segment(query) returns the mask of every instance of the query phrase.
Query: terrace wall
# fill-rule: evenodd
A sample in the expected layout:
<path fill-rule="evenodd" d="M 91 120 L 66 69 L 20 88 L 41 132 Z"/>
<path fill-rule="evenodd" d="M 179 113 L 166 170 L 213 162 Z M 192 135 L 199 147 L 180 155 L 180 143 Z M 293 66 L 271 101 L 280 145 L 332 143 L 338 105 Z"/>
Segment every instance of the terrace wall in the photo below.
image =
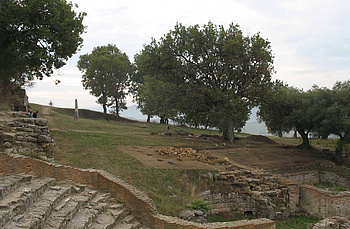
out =
<path fill-rule="evenodd" d="M 68 166 L 59 165 L 16 154 L 0 153 L 0 175 L 5 175 L 9 174 L 22 173 L 31 174 L 40 177 L 44 176 L 54 178 L 58 180 L 72 180 L 98 190 L 109 192 L 117 197 L 131 210 L 134 215 L 139 217 L 143 224 L 149 227 L 159 229 L 163 228 L 184 229 L 214 228 L 219 229 L 219 228 L 252 229 L 275 229 L 275 222 L 268 219 L 244 220 L 233 222 L 217 223 L 201 224 L 187 221 L 174 217 L 166 216 L 159 214 L 156 207 L 153 202 L 146 194 L 129 184 L 118 178 L 113 176 L 107 172 L 90 169 L 79 169 Z"/>

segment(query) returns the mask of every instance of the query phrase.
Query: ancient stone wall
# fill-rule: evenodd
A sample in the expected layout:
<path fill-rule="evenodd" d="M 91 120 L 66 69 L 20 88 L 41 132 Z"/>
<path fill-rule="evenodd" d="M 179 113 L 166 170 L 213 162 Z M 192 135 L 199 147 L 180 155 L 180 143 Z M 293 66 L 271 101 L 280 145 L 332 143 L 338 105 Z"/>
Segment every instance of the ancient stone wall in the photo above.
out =
<path fill-rule="evenodd" d="M 328 169 L 304 171 L 297 172 L 291 173 L 283 174 L 284 177 L 294 180 L 300 183 L 314 185 L 312 184 L 323 183 L 335 184 L 350 187 L 350 180 L 348 176 L 339 174 L 329 170 L 333 170 L 329 167 Z"/>
<path fill-rule="evenodd" d="M 326 169 L 320 170 L 304 171 L 284 175 L 289 179 L 287 180 L 270 174 L 265 172 L 253 171 L 243 169 L 229 172 L 221 172 L 219 178 L 214 182 L 216 186 L 224 187 L 219 190 L 211 189 L 200 194 L 202 198 L 210 203 L 211 210 L 208 214 L 215 214 L 223 212 L 229 212 L 242 215 L 250 215 L 256 217 L 263 217 L 273 219 L 288 218 L 296 212 L 301 211 L 315 217 L 322 218 L 333 216 L 345 216 L 350 215 L 350 192 L 337 192 L 322 190 L 312 186 L 301 185 L 301 183 L 316 184 L 321 182 L 349 186 L 350 179 L 344 175 L 337 174 Z M 292 182 L 291 179 L 297 182 Z"/>
<path fill-rule="evenodd" d="M 324 218 L 334 216 L 350 216 L 350 192 L 340 192 L 336 193 L 319 189 L 318 188 L 304 185 L 300 186 L 300 206 L 303 211 L 314 217 L 320 218 Z"/>
<path fill-rule="evenodd" d="M 29 155 L 35 157 L 47 160 L 53 159 L 53 155 L 52 151 L 55 144 L 54 140 L 50 138 L 49 130 L 47 126 L 47 120 L 42 118 L 27 118 L 27 114 L 24 112 L 20 113 L 16 112 L 11 114 L 12 118 L 0 118 L 0 150 L 9 153 L 17 153 L 25 155 Z"/>
<path fill-rule="evenodd" d="M 325 170 L 321 170 L 320 173 L 320 182 L 334 184 L 350 187 L 350 177 L 343 175 L 338 174 L 330 171 Z"/>
<path fill-rule="evenodd" d="M 215 183 L 214 188 L 215 186 L 226 187 L 219 190 L 212 189 L 202 193 L 200 195 L 204 200 L 209 202 L 211 207 L 210 214 L 215 214 L 225 212 L 229 212 L 242 215 L 248 215 L 260 218 L 261 217 L 272 219 L 288 218 L 295 212 L 299 210 L 299 187 L 295 182 L 289 181 L 262 171 L 253 171 L 244 169 L 228 172 L 221 172 L 220 177 Z"/>
<path fill-rule="evenodd" d="M 232 222 L 202 224 L 186 221 L 175 217 L 165 216 L 158 213 L 153 201 L 149 198 L 141 191 L 120 179 L 113 176 L 107 172 L 90 169 L 79 169 L 67 166 L 58 165 L 39 160 L 21 155 L 13 154 L 0 153 L 0 174 L 3 175 L 22 173 L 31 174 L 40 177 L 44 176 L 54 178 L 58 180 L 64 180 L 68 179 L 88 186 L 95 189 L 110 193 L 117 197 L 129 207 L 135 216 L 139 216 L 144 225 L 153 228 L 162 229 L 160 228 L 187 229 L 212 228 L 215 229 L 223 228 L 248 229 L 275 229 L 275 222 L 268 219 L 244 220 Z"/>

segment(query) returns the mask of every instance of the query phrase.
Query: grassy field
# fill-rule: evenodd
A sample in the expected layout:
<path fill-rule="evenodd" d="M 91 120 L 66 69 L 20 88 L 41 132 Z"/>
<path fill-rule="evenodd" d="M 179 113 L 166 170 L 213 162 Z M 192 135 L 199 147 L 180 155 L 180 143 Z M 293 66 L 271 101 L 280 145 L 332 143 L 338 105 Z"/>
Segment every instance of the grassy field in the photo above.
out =
<path fill-rule="evenodd" d="M 205 188 L 206 184 L 200 179 L 201 174 L 209 172 L 205 170 L 191 169 L 182 170 L 172 169 L 158 169 L 143 166 L 139 161 L 132 157 L 119 151 L 115 146 L 122 145 L 130 145 L 137 146 L 141 145 L 174 146 L 185 146 L 188 142 L 185 135 L 190 133 L 195 134 L 207 134 L 214 135 L 219 134 L 217 131 L 175 127 L 171 127 L 172 137 L 162 134 L 168 132 L 167 125 L 163 125 L 150 123 L 116 121 L 109 121 L 102 119 L 96 120 L 88 119 L 81 117 L 79 122 L 75 122 L 71 113 L 64 109 L 52 108 L 49 115 L 44 115 L 45 111 L 39 106 L 33 105 L 32 110 L 39 110 L 40 117 L 47 118 L 51 136 L 56 141 L 55 156 L 55 162 L 59 164 L 69 165 L 81 168 L 87 168 L 102 169 L 122 178 L 143 190 L 153 199 L 161 213 L 169 215 L 177 215 L 184 206 L 189 204 L 191 200 L 196 198 L 196 193 Z M 201 141 L 194 141 L 192 147 L 211 147 L 212 144 Z"/>
<path fill-rule="evenodd" d="M 133 157 L 120 151 L 117 146 L 162 146 L 191 147 L 195 149 L 208 149 L 218 147 L 217 142 L 221 141 L 219 132 L 214 130 L 208 130 L 171 126 L 169 137 L 168 126 L 154 123 L 131 122 L 127 120 L 111 121 L 105 120 L 94 112 L 88 111 L 80 111 L 80 122 L 74 122 L 74 110 L 40 106 L 33 104 L 31 110 L 39 110 L 39 117 L 47 118 L 51 136 L 57 143 L 54 156 L 56 163 L 82 168 L 102 169 L 122 178 L 144 191 L 153 199 L 161 214 L 177 216 L 180 211 L 190 204 L 192 200 L 197 199 L 196 193 L 206 190 L 208 183 L 200 178 L 203 173 L 209 173 L 207 169 L 159 169 L 152 167 L 147 167 Z M 281 220 L 277 222 L 277 228 L 303 228 L 314 219 L 298 219 Z M 212 137 L 210 141 L 202 138 L 192 138 L 189 143 L 188 136 L 198 134 Z M 296 141 L 293 139 L 278 139 L 285 142 Z M 249 134 L 239 134 L 238 137 L 245 137 Z M 324 145 L 331 143 L 320 142 Z"/>

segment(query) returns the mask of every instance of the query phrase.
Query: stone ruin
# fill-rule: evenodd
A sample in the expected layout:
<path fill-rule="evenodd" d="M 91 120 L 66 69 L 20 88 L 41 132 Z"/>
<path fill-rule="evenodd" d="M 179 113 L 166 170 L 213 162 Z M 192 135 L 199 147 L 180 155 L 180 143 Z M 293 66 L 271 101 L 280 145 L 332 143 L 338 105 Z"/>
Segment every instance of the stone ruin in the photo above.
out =
<path fill-rule="evenodd" d="M 213 180 L 213 184 L 209 190 L 202 192 L 199 196 L 209 203 L 211 208 L 209 214 L 215 214 L 229 212 L 238 215 L 244 215 L 259 218 L 279 219 L 292 217 L 298 209 L 299 195 L 299 188 L 296 182 L 290 181 L 273 175 L 261 170 L 237 169 L 232 171 L 221 172 L 216 176 L 216 180 Z"/>
<path fill-rule="evenodd" d="M 47 124 L 47 120 L 43 118 L 27 118 L 27 113 L 23 112 L 9 112 L 6 118 L 0 118 L 0 151 L 8 153 L 16 153 L 46 160 L 53 161 L 53 149 L 55 145 L 54 140 L 50 137 L 50 133 Z"/>
<path fill-rule="evenodd" d="M 200 197 L 209 203 L 211 208 L 208 214 L 232 213 L 235 215 L 241 215 L 250 216 L 256 218 L 266 218 L 274 220 L 292 217 L 298 215 L 304 215 L 322 219 L 326 219 L 330 217 L 348 217 L 350 214 L 350 191 L 345 191 L 335 192 L 331 190 L 323 190 L 304 183 L 316 183 L 320 182 L 337 183 L 349 187 L 349 177 L 344 175 L 335 174 L 335 168 L 324 169 L 330 164 L 317 165 L 324 170 L 318 171 L 313 171 L 284 174 L 287 178 L 277 175 L 271 174 L 262 170 L 251 170 L 244 168 L 237 168 L 230 171 L 220 172 L 216 174 L 203 174 L 202 178 L 210 180 L 207 182 L 212 184 L 207 191 L 200 193 Z M 346 227 L 319 227 L 322 228 L 348 228 Z M 334 222 L 334 220 L 327 220 L 324 222 Z"/>

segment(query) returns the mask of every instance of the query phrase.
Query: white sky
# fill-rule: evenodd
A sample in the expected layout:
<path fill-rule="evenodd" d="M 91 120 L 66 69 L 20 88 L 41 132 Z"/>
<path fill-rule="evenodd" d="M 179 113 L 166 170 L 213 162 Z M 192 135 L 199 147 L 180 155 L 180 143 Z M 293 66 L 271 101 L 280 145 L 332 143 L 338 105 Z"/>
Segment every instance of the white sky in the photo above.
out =
<path fill-rule="evenodd" d="M 186 26 L 198 24 L 202 26 L 210 21 L 217 25 L 222 25 L 227 28 L 230 23 L 239 24 L 245 35 L 252 35 L 260 32 L 261 36 L 271 42 L 272 49 L 275 56 L 274 65 L 276 72 L 273 78 L 282 80 L 290 85 L 307 90 L 314 84 L 331 88 L 336 81 L 344 81 L 350 79 L 350 1 L 346 0 L 207 0 L 179 0 L 175 1 L 161 0 L 72 0 L 79 5 L 78 11 L 88 12 L 84 22 L 87 27 L 87 32 L 83 34 L 84 42 L 83 48 L 68 61 L 66 66 L 57 71 L 52 77 L 36 82 L 34 87 L 26 89 L 30 102 L 46 105 L 51 101 L 58 107 L 74 107 L 74 101 L 77 97 L 79 104 L 79 108 L 92 108 L 100 106 L 96 103 L 96 97 L 91 96 L 88 91 L 84 90 L 81 81 L 82 74 L 76 67 L 77 61 L 80 55 L 91 52 L 94 47 L 113 43 L 133 61 L 134 55 L 142 50 L 144 44 L 150 44 L 152 36 L 157 40 L 165 34 L 172 30 L 177 22 L 181 23 Z M 53 81 L 57 79 L 61 80 L 61 84 L 55 85 Z M 131 98 L 128 98 L 128 105 L 132 105 Z"/>

